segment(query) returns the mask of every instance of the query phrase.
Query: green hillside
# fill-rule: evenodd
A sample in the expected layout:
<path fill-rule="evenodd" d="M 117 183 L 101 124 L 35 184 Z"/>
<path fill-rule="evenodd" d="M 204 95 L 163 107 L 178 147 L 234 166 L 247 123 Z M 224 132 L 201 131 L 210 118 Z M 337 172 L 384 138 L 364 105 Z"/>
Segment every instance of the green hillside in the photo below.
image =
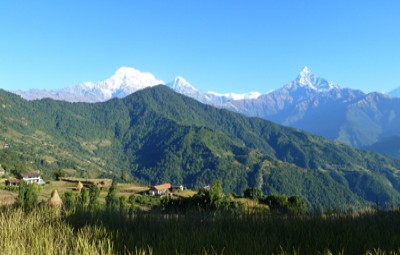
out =
<path fill-rule="evenodd" d="M 60 102 L 51 100 L 27 101 L 4 91 L 0 91 L 0 162 L 7 171 L 42 170 L 48 178 L 61 172 L 82 177 L 115 177 L 123 179 L 135 179 L 145 183 L 170 182 L 196 188 L 218 179 L 222 180 L 225 191 L 240 194 L 246 187 L 260 187 L 266 193 L 282 193 L 303 196 L 311 208 L 341 208 L 357 207 L 376 202 L 382 205 L 392 205 L 400 202 L 400 161 L 369 152 L 362 151 L 293 129 L 284 127 L 258 118 L 248 118 L 238 114 L 208 106 L 174 92 L 165 86 L 156 86 L 135 93 L 123 99 L 114 99 L 104 103 L 89 104 Z"/>

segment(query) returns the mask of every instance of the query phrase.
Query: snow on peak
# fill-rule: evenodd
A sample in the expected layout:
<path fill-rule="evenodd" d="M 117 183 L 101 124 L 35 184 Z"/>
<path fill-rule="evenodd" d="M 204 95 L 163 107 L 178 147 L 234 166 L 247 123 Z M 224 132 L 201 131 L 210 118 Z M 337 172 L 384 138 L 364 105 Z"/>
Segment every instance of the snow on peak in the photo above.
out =
<path fill-rule="evenodd" d="M 174 89 L 175 90 L 183 89 L 184 88 L 194 90 L 196 90 L 193 86 L 182 77 L 181 76 L 177 76 L 170 84 L 170 87 Z"/>
<path fill-rule="evenodd" d="M 82 95 L 86 95 L 90 94 L 99 99 L 99 101 L 104 101 L 116 97 L 122 98 L 138 90 L 157 85 L 165 83 L 161 80 L 157 80 L 151 73 L 143 72 L 133 68 L 127 67 L 121 67 L 109 78 L 105 80 L 93 83 L 89 82 L 82 83 L 78 85 L 66 88 L 66 90 L 70 93 Z"/>
<path fill-rule="evenodd" d="M 296 80 L 288 84 L 286 87 L 292 88 L 303 87 L 309 88 L 317 91 L 320 92 L 328 91 L 335 88 L 339 88 L 338 86 L 322 78 L 320 78 L 315 75 L 311 73 L 310 69 L 306 66 L 301 70 Z"/>
<path fill-rule="evenodd" d="M 119 88 L 123 86 L 134 88 L 138 88 L 138 89 L 161 84 L 165 83 L 161 80 L 157 80 L 151 73 L 146 72 L 142 72 L 136 69 L 128 67 L 121 67 L 116 71 L 114 75 L 109 78 L 109 79 L 99 83 L 99 84 L 103 83 L 104 85 L 111 86 L 115 88 Z"/>
<path fill-rule="evenodd" d="M 311 79 L 312 79 L 314 75 L 313 75 L 310 70 L 306 65 L 301 71 L 297 79 L 300 84 L 300 85 L 305 86 L 309 86 L 313 88 L 314 88 L 314 86 Z"/>
<path fill-rule="evenodd" d="M 257 99 L 261 94 L 262 93 L 256 92 L 252 92 L 240 94 L 236 93 L 229 93 L 221 94 L 214 92 L 211 91 L 207 93 L 209 94 L 220 97 L 225 97 L 231 100 L 236 100 L 253 99 Z"/>
<path fill-rule="evenodd" d="M 199 93 L 197 92 L 199 91 L 183 78 L 181 76 L 177 76 L 173 81 L 167 84 L 167 86 L 171 88 L 175 91 L 179 93 L 191 96 L 191 95 Z"/>
<path fill-rule="evenodd" d="M 311 72 L 309 68 L 307 66 L 303 67 L 303 68 L 300 73 L 300 76 L 305 77 L 310 76 Z"/>

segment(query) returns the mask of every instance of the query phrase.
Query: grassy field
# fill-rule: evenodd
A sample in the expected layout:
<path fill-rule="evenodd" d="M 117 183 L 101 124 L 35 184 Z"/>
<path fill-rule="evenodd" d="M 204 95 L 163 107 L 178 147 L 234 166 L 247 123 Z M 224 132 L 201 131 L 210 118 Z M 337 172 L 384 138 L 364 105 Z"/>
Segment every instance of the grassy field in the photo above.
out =
<path fill-rule="evenodd" d="M 193 209 L 180 214 L 163 212 L 158 198 L 143 196 L 135 196 L 134 204 L 123 211 L 115 210 L 107 210 L 102 207 L 98 210 L 78 209 L 70 211 L 51 208 L 44 205 L 38 206 L 31 212 L 24 212 L 20 209 L 7 205 L 0 207 L 0 254 L 32 254 L 282 254 L 353 254 L 400 255 L 400 211 L 376 212 L 367 212 L 349 215 L 293 216 L 270 213 L 267 206 L 245 198 L 235 198 L 235 201 L 243 203 L 245 210 L 239 211 L 209 211 Z M 47 200 L 52 190 L 57 189 L 61 195 L 68 191 L 76 192 L 76 183 L 69 181 L 51 181 L 43 187 L 39 194 L 39 200 Z M 117 196 L 130 196 L 149 188 L 126 183 L 117 185 Z M 12 204 L 17 195 L 17 191 L 0 190 L 0 198 L 3 204 Z M 100 195 L 100 201 L 103 205 L 109 188 L 110 181 L 98 179 L 89 181 L 104 183 Z M 185 190 L 176 195 L 185 198 L 195 195 L 195 191 Z M 158 208 L 153 210 L 153 202 Z M 145 204 L 139 204 L 142 199 Z"/>
<path fill-rule="evenodd" d="M 309 217 L 287 217 L 256 214 L 244 214 L 236 215 L 221 213 L 191 213 L 183 215 L 171 215 L 156 213 L 138 213 L 127 215 L 119 212 L 105 211 L 90 212 L 86 211 L 77 211 L 73 213 L 64 212 L 45 207 L 38 208 L 28 214 L 19 209 L 1 208 L 0 213 L 0 249 L 3 254 L 176 254 L 325 254 L 381 254 L 400 255 L 400 212 L 396 211 L 355 215 L 338 215 L 326 217 L 317 216 Z"/>
<path fill-rule="evenodd" d="M 17 196 L 17 193 L 15 192 L 4 190 L 0 190 L 0 205 L 9 205 L 14 203 Z"/>

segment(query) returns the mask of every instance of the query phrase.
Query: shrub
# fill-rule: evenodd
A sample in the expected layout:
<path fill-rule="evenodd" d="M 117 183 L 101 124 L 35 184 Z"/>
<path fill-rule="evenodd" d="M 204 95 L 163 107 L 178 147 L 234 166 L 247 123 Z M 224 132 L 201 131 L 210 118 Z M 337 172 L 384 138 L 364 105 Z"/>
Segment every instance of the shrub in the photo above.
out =
<path fill-rule="evenodd" d="M 245 190 L 244 191 L 244 197 L 252 199 L 257 200 L 261 199 L 263 196 L 262 190 L 258 188 L 249 188 Z"/>
<path fill-rule="evenodd" d="M 29 211 L 33 209 L 37 204 L 37 195 L 35 191 L 35 186 L 34 184 L 30 185 L 25 182 L 23 180 L 19 182 L 19 190 L 16 205 L 22 208 L 27 211 Z"/>

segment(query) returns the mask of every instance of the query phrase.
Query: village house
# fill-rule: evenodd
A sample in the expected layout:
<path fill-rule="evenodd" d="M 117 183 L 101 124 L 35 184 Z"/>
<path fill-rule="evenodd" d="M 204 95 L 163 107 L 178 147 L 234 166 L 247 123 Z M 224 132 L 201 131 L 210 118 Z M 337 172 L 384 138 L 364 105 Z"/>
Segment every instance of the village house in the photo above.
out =
<path fill-rule="evenodd" d="M 30 172 L 32 173 L 21 173 L 20 175 L 22 179 L 23 180 L 28 184 L 36 183 L 40 185 L 44 185 L 45 183 L 43 179 L 41 177 L 39 173 L 35 172 Z"/>
<path fill-rule="evenodd" d="M 8 186 L 18 186 L 20 182 L 20 181 L 24 180 L 27 184 L 30 184 L 35 183 L 39 185 L 44 185 L 45 183 L 45 181 L 41 178 L 40 173 L 36 172 L 32 172 L 30 173 L 20 173 L 18 179 L 10 179 L 6 180 L 5 184 Z"/>
<path fill-rule="evenodd" d="M 7 179 L 5 182 L 6 185 L 9 186 L 18 186 L 20 181 L 20 179 Z"/>
<path fill-rule="evenodd" d="M 150 190 L 148 190 L 148 194 L 152 196 L 156 196 L 166 195 L 170 193 L 175 193 L 183 190 L 184 189 L 182 185 L 176 186 L 174 186 L 169 183 L 163 183 L 165 184 L 156 185 L 150 188 Z"/>
<path fill-rule="evenodd" d="M 19 179 L 10 179 L 6 180 L 6 185 L 9 186 L 18 186 L 18 185 L 21 180 Z"/>
<path fill-rule="evenodd" d="M 169 193 L 170 189 L 173 186 L 169 183 L 166 183 L 158 185 L 151 187 L 151 189 L 149 191 L 149 195 L 154 196 L 158 195 L 159 196 L 164 195 Z"/>

